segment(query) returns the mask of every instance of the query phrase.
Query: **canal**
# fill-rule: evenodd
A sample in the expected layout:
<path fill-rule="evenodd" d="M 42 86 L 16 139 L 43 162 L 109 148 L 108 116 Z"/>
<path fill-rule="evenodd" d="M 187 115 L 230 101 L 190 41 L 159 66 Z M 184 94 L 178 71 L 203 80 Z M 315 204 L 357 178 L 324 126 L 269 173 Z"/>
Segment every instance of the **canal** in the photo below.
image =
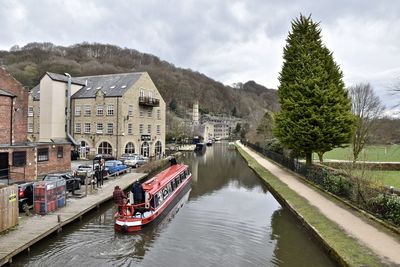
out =
<path fill-rule="evenodd" d="M 247 165 L 236 150 L 229 150 L 226 143 L 216 143 L 202 154 L 187 153 L 183 159 L 192 169 L 193 181 L 174 208 L 166 214 L 158 223 L 151 225 L 142 231 L 131 235 L 115 233 L 113 223 L 113 203 L 107 203 L 98 210 L 90 213 L 81 221 L 73 224 L 63 230 L 60 234 L 52 236 L 32 246 L 30 254 L 25 252 L 14 258 L 12 266 L 163 266 L 332 266 L 336 266 L 287 209 L 282 207 L 268 191 L 266 187 Z"/>

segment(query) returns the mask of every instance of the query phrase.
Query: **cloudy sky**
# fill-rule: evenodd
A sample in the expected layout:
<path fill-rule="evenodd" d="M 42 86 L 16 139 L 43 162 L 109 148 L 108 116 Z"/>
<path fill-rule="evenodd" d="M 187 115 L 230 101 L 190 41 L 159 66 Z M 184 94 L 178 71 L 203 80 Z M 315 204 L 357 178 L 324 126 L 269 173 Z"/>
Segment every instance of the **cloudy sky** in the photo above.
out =
<path fill-rule="evenodd" d="M 400 1 L 394 0 L 379 1 L 347 0 L 326 1 L 322 0 L 297 1 L 279 0 L 242 0 L 158 0 L 92 0 L 0 0 L 0 49 L 5 50 L 16 44 L 22 46 L 29 42 L 50 42 L 60 45 L 69 45 L 85 41 L 114 44 L 153 54 L 180 67 L 189 68 L 203 73 L 226 84 L 242 81 L 254 80 L 270 88 L 276 88 L 278 84 L 278 74 L 281 68 L 283 47 L 292 20 L 301 13 L 307 15 L 311 14 L 314 21 L 320 22 L 324 43 L 334 54 L 334 58 L 343 71 L 346 85 L 350 85 L 360 82 L 370 82 L 388 107 L 393 105 L 400 97 L 390 95 L 388 88 L 400 74 Z"/>

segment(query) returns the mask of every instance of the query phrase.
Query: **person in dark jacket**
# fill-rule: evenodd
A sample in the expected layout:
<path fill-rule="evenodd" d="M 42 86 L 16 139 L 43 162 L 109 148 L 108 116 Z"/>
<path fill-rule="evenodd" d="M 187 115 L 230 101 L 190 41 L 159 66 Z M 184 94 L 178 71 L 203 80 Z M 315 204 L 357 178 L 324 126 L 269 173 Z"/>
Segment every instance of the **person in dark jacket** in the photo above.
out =
<path fill-rule="evenodd" d="M 138 204 L 144 202 L 144 191 L 142 185 L 137 181 L 133 184 L 131 192 L 133 193 L 134 199 L 134 204 Z"/>

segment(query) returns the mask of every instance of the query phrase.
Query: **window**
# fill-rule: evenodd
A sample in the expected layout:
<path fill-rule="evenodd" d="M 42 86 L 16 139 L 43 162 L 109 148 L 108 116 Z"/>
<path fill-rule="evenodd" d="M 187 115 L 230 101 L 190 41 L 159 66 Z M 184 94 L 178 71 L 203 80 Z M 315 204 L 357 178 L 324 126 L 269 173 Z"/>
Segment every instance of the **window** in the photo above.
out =
<path fill-rule="evenodd" d="M 129 142 L 125 147 L 125 153 L 135 153 L 135 148 L 133 143 L 131 142 Z"/>
<path fill-rule="evenodd" d="M 147 113 L 148 113 L 148 118 L 151 118 L 152 116 L 152 109 L 149 109 Z"/>
<path fill-rule="evenodd" d="M 62 146 L 58 146 L 57 149 L 57 158 L 63 158 L 63 147 Z"/>
<path fill-rule="evenodd" d="M 157 119 L 160 120 L 161 120 L 161 111 L 159 108 L 157 111 Z"/>
<path fill-rule="evenodd" d="M 87 116 L 91 116 L 91 106 L 89 105 L 85 105 L 84 115 Z"/>
<path fill-rule="evenodd" d="M 160 135 L 161 134 L 161 130 L 160 127 L 161 129 L 160 125 L 155 126 L 157 127 L 157 131 L 156 129 L 157 133 L 157 135 Z"/>
<path fill-rule="evenodd" d="M 132 123 L 129 123 L 128 126 L 128 134 L 133 134 L 133 130 Z"/>
<path fill-rule="evenodd" d="M 28 117 L 33 117 L 33 106 L 29 106 L 28 109 Z"/>
<path fill-rule="evenodd" d="M 140 98 L 143 98 L 144 96 L 144 90 L 142 89 L 140 89 Z"/>
<path fill-rule="evenodd" d="M 99 145 L 98 150 L 98 154 L 112 154 L 112 146 L 107 142 L 103 142 Z"/>
<path fill-rule="evenodd" d="M 107 106 L 107 115 L 109 116 L 113 116 L 114 114 L 114 106 L 111 104 Z"/>
<path fill-rule="evenodd" d="M 33 133 L 33 123 L 28 123 L 28 133 Z"/>
<path fill-rule="evenodd" d="M 144 117 L 144 112 L 143 108 L 140 108 L 140 117 Z"/>
<path fill-rule="evenodd" d="M 91 124 L 89 123 L 85 123 L 84 126 L 84 132 L 86 133 L 90 133 L 91 131 Z"/>
<path fill-rule="evenodd" d="M 162 153 L 162 145 L 160 141 L 157 141 L 155 145 L 155 155 L 161 155 Z"/>
<path fill-rule="evenodd" d="M 42 149 L 38 149 L 38 160 L 39 162 L 48 161 L 49 159 L 49 153 L 48 148 L 40 148 Z"/>
<path fill-rule="evenodd" d="M 133 116 L 133 105 L 128 105 L 128 116 Z"/>
<path fill-rule="evenodd" d="M 143 144 L 141 146 L 141 155 L 145 157 L 149 157 L 149 146 L 148 142 L 143 142 Z"/>
<path fill-rule="evenodd" d="M 75 109 L 75 116 L 81 116 L 81 107 L 80 106 L 76 106 Z"/>
<path fill-rule="evenodd" d="M 102 134 L 103 132 L 103 123 L 97 123 L 96 128 L 96 133 L 98 134 Z"/>
<path fill-rule="evenodd" d="M 147 128 L 147 133 L 151 135 L 151 125 L 149 124 Z"/>
<path fill-rule="evenodd" d="M 19 151 L 17 152 L 13 152 L 13 166 L 17 167 L 21 167 L 26 165 L 26 151 Z"/>
<path fill-rule="evenodd" d="M 144 129 L 144 125 L 142 124 L 140 124 L 139 127 L 139 133 L 142 134 L 143 134 Z"/>
<path fill-rule="evenodd" d="M 113 123 L 107 123 L 107 134 L 113 134 Z"/>
<path fill-rule="evenodd" d="M 96 111 L 96 115 L 99 116 L 103 116 L 104 112 L 103 109 L 103 105 L 97 105 Z"/>
<path fill-rule="evenodd" d="M 75 133 L 81 133 L 81 123 L 76 123 L 75 126 Z"/>

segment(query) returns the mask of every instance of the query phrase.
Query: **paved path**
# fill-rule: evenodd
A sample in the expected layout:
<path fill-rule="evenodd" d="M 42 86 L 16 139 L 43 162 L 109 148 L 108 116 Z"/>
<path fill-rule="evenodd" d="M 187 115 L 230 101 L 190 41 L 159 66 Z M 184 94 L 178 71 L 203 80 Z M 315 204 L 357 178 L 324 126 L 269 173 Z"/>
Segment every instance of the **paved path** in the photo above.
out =
<path fill-rule="evenodd" d="M 358 240 L 367 247 L 383 258 L 393 263 L 397 266 L 400 266 L 400 242 L 388 234 L 378 230 L 347 210 L 337 205 L 331 201 L 322 194 L 316 190 L 302 182 L 292 174 L 279 167 L 263 157 L 259 154 L 238 142 L 238 145 L 242 148 L 261 165 L 287 185 L 294 191 L 307 200 L 312 205 L 318 208 L 322 214 L 323 214 L 332 221 L 336 223 L 346 232 Z"/>
<path fill-rule="evenodd" d="M 0 235 L 0 266 L 8 262 L 12 257 L 28 248 L 41 239 L 56 231 L 62 227 L 73 221 L 94 208 L 98 205 L 112 198 L 112 193 L 116 184 L 120 186 L 120 187 L 125 189 L 129 187 L 133 182 L 146 176 L 146 174 L 140 173 L 129 173 L 112 179 L 104 183 L 103 187 L 97 190 L 92 194 L 80 199 L 72 198 L 68 198 L 66 206 L 44 216 L 35 215 L 28 218 L 23 218 L 17 228 L 4 235 Z M 61 222 L 58 222 L 57 216 L 61 215 Z"/>

